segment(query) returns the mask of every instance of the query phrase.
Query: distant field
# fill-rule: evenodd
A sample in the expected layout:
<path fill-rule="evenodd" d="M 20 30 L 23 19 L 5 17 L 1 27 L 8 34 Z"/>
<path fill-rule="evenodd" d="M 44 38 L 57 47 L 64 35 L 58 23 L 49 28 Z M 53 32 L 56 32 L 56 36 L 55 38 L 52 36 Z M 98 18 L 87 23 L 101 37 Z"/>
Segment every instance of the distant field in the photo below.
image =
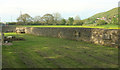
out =
<path fill-rule="evenodd" d="M 107 25 L 95 26 L 83 26 L 71 25 L 24 25 L 21 27 L 74 27 L 72 28 L 77 27 L 84 28 L 82 27 L 87 28 L 98 28 L 111 29 L 120 29 L 120 25 Z M 17 26 L 18 26 L 18 25 L 17 24 Z"/>
<path fill-rule="evenodd" d="M 31 35 L 23 34 L 7 33 L 4 35 L 14 35 L 18 37 L 23 37 L 27 40 L 23 41 L 19 41 L 13 42 L 13 45 L 11 46 L 3 46 L 3 54 L 2 52 L 3 58 L 3 68 L 114 68 L 118 67 L 118 49 L 116 48 L 107 47 L 93 44 L 80 41 L 77 41 L 62 39 L 48 37 L 44 37 Z"/>

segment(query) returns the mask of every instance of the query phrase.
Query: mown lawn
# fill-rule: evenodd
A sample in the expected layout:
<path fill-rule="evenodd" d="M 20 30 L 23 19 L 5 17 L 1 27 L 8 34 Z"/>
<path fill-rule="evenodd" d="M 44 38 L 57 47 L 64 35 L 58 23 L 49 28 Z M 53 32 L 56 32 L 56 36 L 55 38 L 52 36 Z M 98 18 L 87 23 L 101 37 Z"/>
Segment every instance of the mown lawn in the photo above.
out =
<path fill-rule="evenodd" d="M 3 46 L 3 68 L 114 68 L 118 67 L 118 49 L 116 48 L 106 47 L 92 44 L 80 41 L 77 41 L 62 39 L 48 37 L 44 37 L 31 35 L 24 34 L 6 33 L 6 35 L 14 35 L 19 37 L 23 37 L 27 40 L 23 41 L 14 41 L 12 46 Z"/>

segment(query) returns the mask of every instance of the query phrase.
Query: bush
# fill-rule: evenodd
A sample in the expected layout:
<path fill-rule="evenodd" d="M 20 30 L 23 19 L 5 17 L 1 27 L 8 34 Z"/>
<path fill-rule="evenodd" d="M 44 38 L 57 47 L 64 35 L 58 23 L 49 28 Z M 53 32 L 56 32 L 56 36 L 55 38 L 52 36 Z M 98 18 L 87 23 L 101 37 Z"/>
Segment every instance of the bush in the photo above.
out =
<path fill-rule="evenodd" d="M 16 25 L 18 23 L 16 22 L 8 22 L 8 25 Z"/>
<path fill-rule="evenodd" d="M 61 25 L 65 25 L 66 24 L 66 20 L 64 19 L 61 20 Z"/>
<path fill-rule="evenodd" d="M 73 25 L 74 20 L 73 17 L 69 17 L 67 22 L 66 25 Z"/>
<path fill-rule="evenodd" d="M 106 25 L 108 23 L 104 20 L 99 20 L 95 23 L 97 23 L 97 25 Z"/>
<path fill-rule="evenodd" d="M 83 23 L 83 20 L 75 20 L 73 24 L 76 25 L 83 25 L 84 21 Z"/>

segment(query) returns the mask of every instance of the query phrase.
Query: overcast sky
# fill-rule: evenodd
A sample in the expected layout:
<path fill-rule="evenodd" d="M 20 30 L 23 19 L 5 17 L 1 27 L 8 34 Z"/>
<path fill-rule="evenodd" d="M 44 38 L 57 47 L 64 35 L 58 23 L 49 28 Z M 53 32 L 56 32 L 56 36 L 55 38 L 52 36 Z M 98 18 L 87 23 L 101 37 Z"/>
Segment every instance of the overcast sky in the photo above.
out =
<path fill-rule="evenodd" d="M 27 13 L 31 15 L 33 17 L 38 16 L 42 16 L 47 13 L 52 13 L 50 14 L 57 12 L 61 13 L 61 15 L 62 17 L 67 19 L 69 17 L 76 17 L 74 16 L 78 15 L 83 19 L 87 18 L 97 13 L 104 12 L 116 7 L 118 7 L 118 4 L 119 0 L 0 0 L 0 13 L 1 21 L 4 22 L 12 21 L 16 21 L 16 18 L 20 15 L 20 11 L 22 11 L 22 13 Z"/>

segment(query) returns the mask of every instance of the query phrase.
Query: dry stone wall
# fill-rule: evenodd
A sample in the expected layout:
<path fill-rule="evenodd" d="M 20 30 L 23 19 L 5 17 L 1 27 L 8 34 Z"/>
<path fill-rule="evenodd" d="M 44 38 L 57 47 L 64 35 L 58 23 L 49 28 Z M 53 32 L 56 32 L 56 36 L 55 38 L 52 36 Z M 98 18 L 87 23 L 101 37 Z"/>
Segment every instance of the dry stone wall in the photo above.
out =
<path fill-rule="evenodd" d="M 2 32 L 15 32 L 16 31 L 16 27 L 12 27 L 6 26 L 2 26 Z"/>
<path fill-rule="evenodd" d="M 22 31 L 22 32 L 25 31 L 25 33 L 30 34 L 36 35 L 39 36 L 44 36 L 55 37 L 67 39 L 82 41 L 88 42 L 96 44 L 108 46 L 112 47 L 116 47 L 120 46 L 120 30 L 118 29 L 106 29 L 90 28 L 59 28 L 43 27 L 15 27 L 17 28 L 12 28 L 11 30 L 19 32 Z M 10 29 L 9 27 L 8 30 Z"/>
<path fill-rule="evenodd" d="M 55 37 L 69 39 L 81 41 L 89 42 L 101 45 L 109 46 L 113 47 L 117 47 L 119 46 L 118 44 L 120 43 L 119 38 L 120 40 L 120 30 L 114 29 L 105 29 L 89 28 L 47 28 L 31 27 L 27 27 L 26 29 L 25 27 L 25 31 L 27 34 L 31 34 L 41 36 L 46 36 Z"/>

